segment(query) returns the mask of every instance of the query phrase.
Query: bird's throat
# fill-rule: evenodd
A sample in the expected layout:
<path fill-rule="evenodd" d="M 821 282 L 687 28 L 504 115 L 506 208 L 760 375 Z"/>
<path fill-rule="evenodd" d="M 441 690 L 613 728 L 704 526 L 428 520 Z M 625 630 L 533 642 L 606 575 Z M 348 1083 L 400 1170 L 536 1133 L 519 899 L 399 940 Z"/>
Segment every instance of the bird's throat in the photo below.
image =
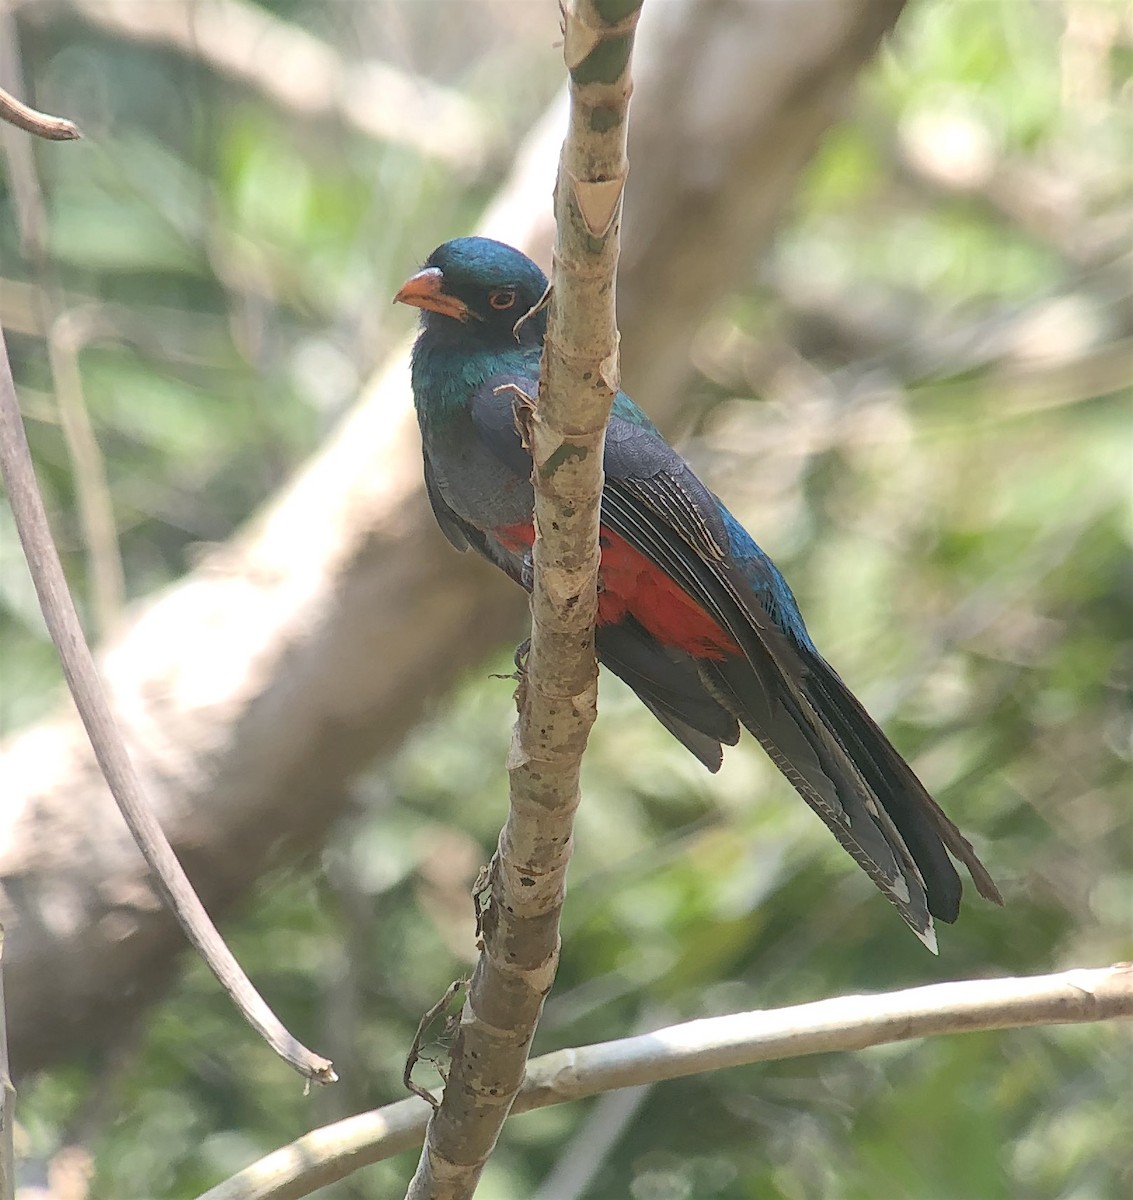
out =
<path fill-rule="evenodd" d="M 472 396 L 493 375 L 536 373 L 540 349 L 519 346 L 498 350 L 487 348 L 470 348 L 468 344 L 436 338 L 427 327 L 417 339 L 412 354 L 411 371 L 415 405 L 422 429 L 442 427 L 468 411 Z"/>

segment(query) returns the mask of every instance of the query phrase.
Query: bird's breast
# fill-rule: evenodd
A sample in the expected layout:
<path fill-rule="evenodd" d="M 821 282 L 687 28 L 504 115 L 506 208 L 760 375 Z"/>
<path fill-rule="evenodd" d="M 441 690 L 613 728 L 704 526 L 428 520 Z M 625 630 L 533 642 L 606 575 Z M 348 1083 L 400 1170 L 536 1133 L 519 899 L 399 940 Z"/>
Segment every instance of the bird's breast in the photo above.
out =
<path fill-rule="evenodd" d="M 478 528 L 487 531 L 523 522 L 530 524 L 533 505 L 533 494 L 529 477 L 518 475 L 485 446 L 471 439 L 455 446 L 446 439 L 426 440 L 425 448 L 436 483 L 446 503 L 464 520 Z"/>

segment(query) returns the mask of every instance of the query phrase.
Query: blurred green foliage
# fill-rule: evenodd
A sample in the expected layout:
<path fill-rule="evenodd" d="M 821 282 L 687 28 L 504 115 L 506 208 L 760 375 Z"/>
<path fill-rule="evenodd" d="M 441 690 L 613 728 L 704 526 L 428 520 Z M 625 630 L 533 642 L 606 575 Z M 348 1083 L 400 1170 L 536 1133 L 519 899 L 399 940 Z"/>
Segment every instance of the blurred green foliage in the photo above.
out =
<path fill-rule="evenodd" d="M 1008 898 L 1004 911 L 973 900 L 930 959 L 749 742 L 731 752 L 720 776 L 706 775 L 614 680 L 606 680 L 586 770 L 559 975 L 536 1051 L 615 1037 L 685 1017 L 980 975 L 1034 973 L 1131 957 L 1130 731 L 1130 421 L 1131 37 L 1121 4 L 921 0 L 867 75 L 855 113 L 830 135 L 772 252 L 697 336 L 693 457 L 788 573 L 817 639 L 979 848 Z M 88 142 L 39 155 L 50 238 L 43 264 L 19 252 L 14 195 L 0 192 L 3 315 L 38 465 L 80 598 L 87 578 L 46 350 L 35 326 L 36 289 L 57 287 L 94 313 L 81 358 L 85 396 L 105 455 L 131 597 L 177 576 L 196 542 L 224 539 L 312 448 L 407 325 L 387 300 L 408 265 L 471 222 L 504 166 L 491 154 L 472 175 L 341 128 L 300 122 L 196 62 L 86 29 L 59 15 L 24 28 L 24 61 L 45 104 L 87 117 Z M 492 849 L 503 812 L 511 685 L 487 674 L 511 665 L 504 650 L 476 670 L 389 761 L 358 782 L 356 807 L 319 858 L 268 877 L 228 929 L 235 951 L 290 1026 L 337 1061 L 344 1082 L 310 1098 L 248 1032 L 195 960 L 134 1042 L 31 1082 L 19 1102 L 27 1151 L 42 1162 L 69 1139 L 86 1140 L 98 1160 L 92 1197 L 188 1197 L 312 1126 L 401 1097 L 401 1066 L 419 1015 L 470 962 L 470 880 Z M 645 1095 L 579 1200 L 873 1200 L 1113 1200 L 1132 1191 L 1133 1060 L 1127 1031 L 1086 1026 L 955 1037 L 737 1070 L 658 1086 Z M 273 7 L 353 55 L 371 53 L 464 90 L 507 145 L 557 86 L 546 23 L 513 19 L 515 6 L 318 6 L 299 0 Z M 0 512 L 0 725 L 11 728 L 45 712 L 57 695 L 52 661 Z M 530 1198 L 563 1155 L 587 1161 L 586 1104 L 523 1115 L 509 1124 L 479 1193 L 485 1200 Z M 402 1155 L 324 1193 L 359 1200 L 400 1194 L 415 1156 Z"/>

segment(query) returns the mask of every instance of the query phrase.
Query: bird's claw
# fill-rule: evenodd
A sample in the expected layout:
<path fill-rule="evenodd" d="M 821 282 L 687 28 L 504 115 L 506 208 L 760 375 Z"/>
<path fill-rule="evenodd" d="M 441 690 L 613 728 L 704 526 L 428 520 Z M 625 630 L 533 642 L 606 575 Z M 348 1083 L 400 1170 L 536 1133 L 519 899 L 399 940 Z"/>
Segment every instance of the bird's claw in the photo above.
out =
<path fill-rule="evenodd" d="M 525 679 L 527 657 L 530 651 L 530 639 L 528 638 L 518 645 L 514 653 L 513 660 L 515 670 L 510 673 L 491 673 L 488 677 L 494 679 L 510 679 L 522 685 Z"/>

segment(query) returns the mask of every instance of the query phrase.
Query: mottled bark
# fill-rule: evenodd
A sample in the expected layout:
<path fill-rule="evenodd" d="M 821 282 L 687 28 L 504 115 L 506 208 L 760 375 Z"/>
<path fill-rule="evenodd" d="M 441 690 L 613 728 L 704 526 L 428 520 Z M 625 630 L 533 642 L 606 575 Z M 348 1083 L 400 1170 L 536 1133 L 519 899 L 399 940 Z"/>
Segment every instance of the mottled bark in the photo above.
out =
<path fill-rule="evenodd" d="M 406 1200 L 466 1200 L 471 1197 L 518 1091 L 537 1023 L 558 968 L 560 922 L 580 791 L 581 761 L 596 714 L 598 673 L 594 650 L 604 441 L 619 368 L 615 302 L 621 207 L 628 167 L 626 152 L 632 49 L 641 1 L 576 0 L 564 7 L 564 57 L 569 76 L 569 118 L 555 190 L 556 233 L 548 321 L 538 397 L 516 395 L 517 417 L 532 455 L 535 529 L 530 648 L 518 691 L 519 713 L 508 758 L 509 813 L 489 870 L 481 918 L 481 951 L 462 1013 L 442 1102 L 432 1119 Z"/>

